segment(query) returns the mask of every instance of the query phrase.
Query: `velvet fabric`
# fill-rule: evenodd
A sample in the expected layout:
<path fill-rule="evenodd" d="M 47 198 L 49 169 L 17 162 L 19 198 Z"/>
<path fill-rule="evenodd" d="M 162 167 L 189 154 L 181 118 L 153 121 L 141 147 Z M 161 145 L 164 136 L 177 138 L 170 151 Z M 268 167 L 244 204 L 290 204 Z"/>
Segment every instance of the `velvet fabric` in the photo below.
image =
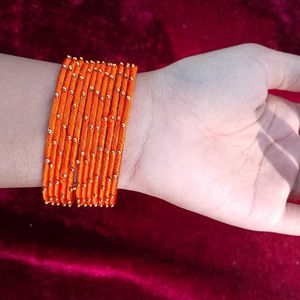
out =
<path fill-rule="evenodd" d="M 44 205 L 42 201 L 41 188 L 1 189 L 0 194 L 0 299 L 143 299 L 181 299 L 185 300 L 210 299 L 234 300 L 247 299 L 300 299 L 300 238 L 291 236 L 240 229 L 176 207 L 162 200 L 131 191 L 119 190 L 117 207 L 110 209 L 53 207 Z M 195 0 L 183 1 L 179 0 L 153 1 L 148 0 L 62 1 L 11 0 L 2 1 L 0 11 L 0 52 L 61 63 L 65 54 L 116 61 L 134 61 L 142 71 L 153 70 L 187 56 L 246 42 L 255 42 L 280 50 L 300 54 L 300 1 L 278 0 Z M 289 98 L 299 101 L 299 94 L 294 94 Z"/>

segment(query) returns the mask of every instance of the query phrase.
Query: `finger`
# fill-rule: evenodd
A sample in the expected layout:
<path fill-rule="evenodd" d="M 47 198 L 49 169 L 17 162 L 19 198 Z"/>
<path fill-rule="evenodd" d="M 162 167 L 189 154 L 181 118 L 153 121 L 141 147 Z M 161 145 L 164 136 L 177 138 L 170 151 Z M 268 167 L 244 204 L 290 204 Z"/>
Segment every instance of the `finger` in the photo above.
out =
<path fill-rule="evenodd" d="M 300 236 L 300 206 L 296 204 L 292 203 L 287 203 L 284 210 L 282 215 L 278 222 L 274 225 L 273 225 L 271 230 L 274 232 L 285 234 Z"/>
<path fill-rule="evenodd" d="M 258 62 L 265 74 L 267 87 L 269 89 L 279 89 L 291 91 L 300 91 L 300 56 L 276 50 L 257 44 L 243 44 L 242 47 L 246 48 L 246 52 L 250 55 L 251 58 Z"/>

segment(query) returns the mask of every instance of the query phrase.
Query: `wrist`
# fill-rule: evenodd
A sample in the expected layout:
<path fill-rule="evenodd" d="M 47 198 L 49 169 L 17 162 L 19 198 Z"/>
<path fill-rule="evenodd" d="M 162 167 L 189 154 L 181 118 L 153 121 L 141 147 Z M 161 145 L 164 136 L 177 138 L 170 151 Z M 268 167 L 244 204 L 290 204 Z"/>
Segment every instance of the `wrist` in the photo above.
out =
<path fill-rule="evenodd" d="M 142 73 L 138 73 L 136 79 L 129 118 L 128 121 L 125 139 L 119 179 L 118 188 L 143 192 L 143 187 L 141 186 L 140 173 L 138 170 L 140 161 L 149 132 L 151 125 L 153 113 L 152 98 L 152 79 L 151 72 L 146 72 Z"/>

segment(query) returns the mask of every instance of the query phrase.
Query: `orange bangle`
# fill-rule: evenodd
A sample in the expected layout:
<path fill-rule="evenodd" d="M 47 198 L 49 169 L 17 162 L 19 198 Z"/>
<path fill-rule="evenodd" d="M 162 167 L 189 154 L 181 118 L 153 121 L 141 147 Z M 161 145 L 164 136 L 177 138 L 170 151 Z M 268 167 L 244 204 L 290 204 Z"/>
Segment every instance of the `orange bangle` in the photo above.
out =
<path fill-rule="evenodd" d="M 60 127 L 60 134 L 58 142 L 60 146 L 57 150 L 56 163 L 54 178 L 55 179 L 54 184 L 54 199 L 56 204 L 59 206 L 61 202 L 64 206 L 65 202 L 59 200 L 60 192 L 60 177 L 64 151 L 65 147 L 67 132 L 65 128 L 69 123 L 70 114 L 71 110 L 71 104 L 73 100 L 74 94 L 74 89 L 76 85 L 77 77 L 76 75 L 79 71 L 82 65 L 82 61 L 77 61 L 77 58 L 73 58 L 75 61 L 75 67 L 69 67 L 69 70 L 72 71 L 72 79 L 67 91 L 70 95 L 68 96 L 66 100 L 64 112 L 62 118 L 62 124 Z M 56 116 L 59 117 L 61 116 Z"/>
<path fill-rule="evenodd" d="M 48 133 L 45 143 L 42 185 L 43 183 L 43 199 L 46 204 L 69 206 L 76 202 L 77 206 L 89 206 L 112 207 L 116 204 L 117 188 L 126 130 L 137 71 L 137 67 L 132 64 L 118 64 L 89 60 L 68 56 L 64 60 L 58 78 L 54 97 L 49 119 Z"/>
<path fill-rule="evenodd" d="M 54 94 L 52 108 L 49 119 L 48 130 L 48 135 L 46 141 L 44 152 L 44 160 L 43 171 L 42 182 L 43 188 L 42 186 L 43 197 L 46 203 L 50 203 L 49 190 L 52 186 L 52 182 L 49 182 L 49 173 L 51 168 L 53 168 L 53 163 L 51 160 L 51 155 L 53 136 L 53 132 L 55 127 L 60 100 L 62 93 L 62 89 L 67 72 L 68 65 L 71 61 L 71 57 L 67 56 L 62 64 L 56 86 L 56 90 Z"/>

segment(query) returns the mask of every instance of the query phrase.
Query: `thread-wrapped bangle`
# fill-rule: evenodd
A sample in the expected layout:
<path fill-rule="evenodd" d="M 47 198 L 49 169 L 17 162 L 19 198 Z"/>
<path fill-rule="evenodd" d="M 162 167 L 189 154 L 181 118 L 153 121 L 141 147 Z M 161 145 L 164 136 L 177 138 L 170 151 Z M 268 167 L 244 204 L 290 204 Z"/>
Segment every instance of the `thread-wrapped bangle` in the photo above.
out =
<path fill-rule="evenodd" d="M 58 78 L 49 119 L 48 133 L 45 142 L 43 172 L 42 182 L 43 186 L 43 198 L 45 203 L 68 206 L 76 203 L 78 207 L 85 206 L 113 207 L 116 202 L 118 182 L 126 130 L 137 71 L 137 66 L 127 63 L 125 66 L 122 62 L 118 64 L 102 62 L 67 56 L 63 62 Z"/>
<path fill-rule="evenodd" d="M 67 56 L 63 62 L 60 71 L 58 79 L 57 78 L 56 88 L 53 99 L 52 107 L 49 118 L 48 127 L 48 134 L 46 140 L 44 152 L 44 163 L 43 167 L 42 186 L 42 190 L 44 199 L 47 204 L 52 200 L 49 194 L 49 190 L 52 186 L 52 182 L 49 181 L 49 175 L 50 169 L 52 169 L 54 165 L 51 159 L 52 150 L 53 134 L 55 126 L 57 119 L 56 115 L 57 117 L 60 102 L 60 98 L 62 94 L 62 88 L 64 85 L 65 78 L 67 73 L 68 66 L 71 61 L 71 57 Z"/>

